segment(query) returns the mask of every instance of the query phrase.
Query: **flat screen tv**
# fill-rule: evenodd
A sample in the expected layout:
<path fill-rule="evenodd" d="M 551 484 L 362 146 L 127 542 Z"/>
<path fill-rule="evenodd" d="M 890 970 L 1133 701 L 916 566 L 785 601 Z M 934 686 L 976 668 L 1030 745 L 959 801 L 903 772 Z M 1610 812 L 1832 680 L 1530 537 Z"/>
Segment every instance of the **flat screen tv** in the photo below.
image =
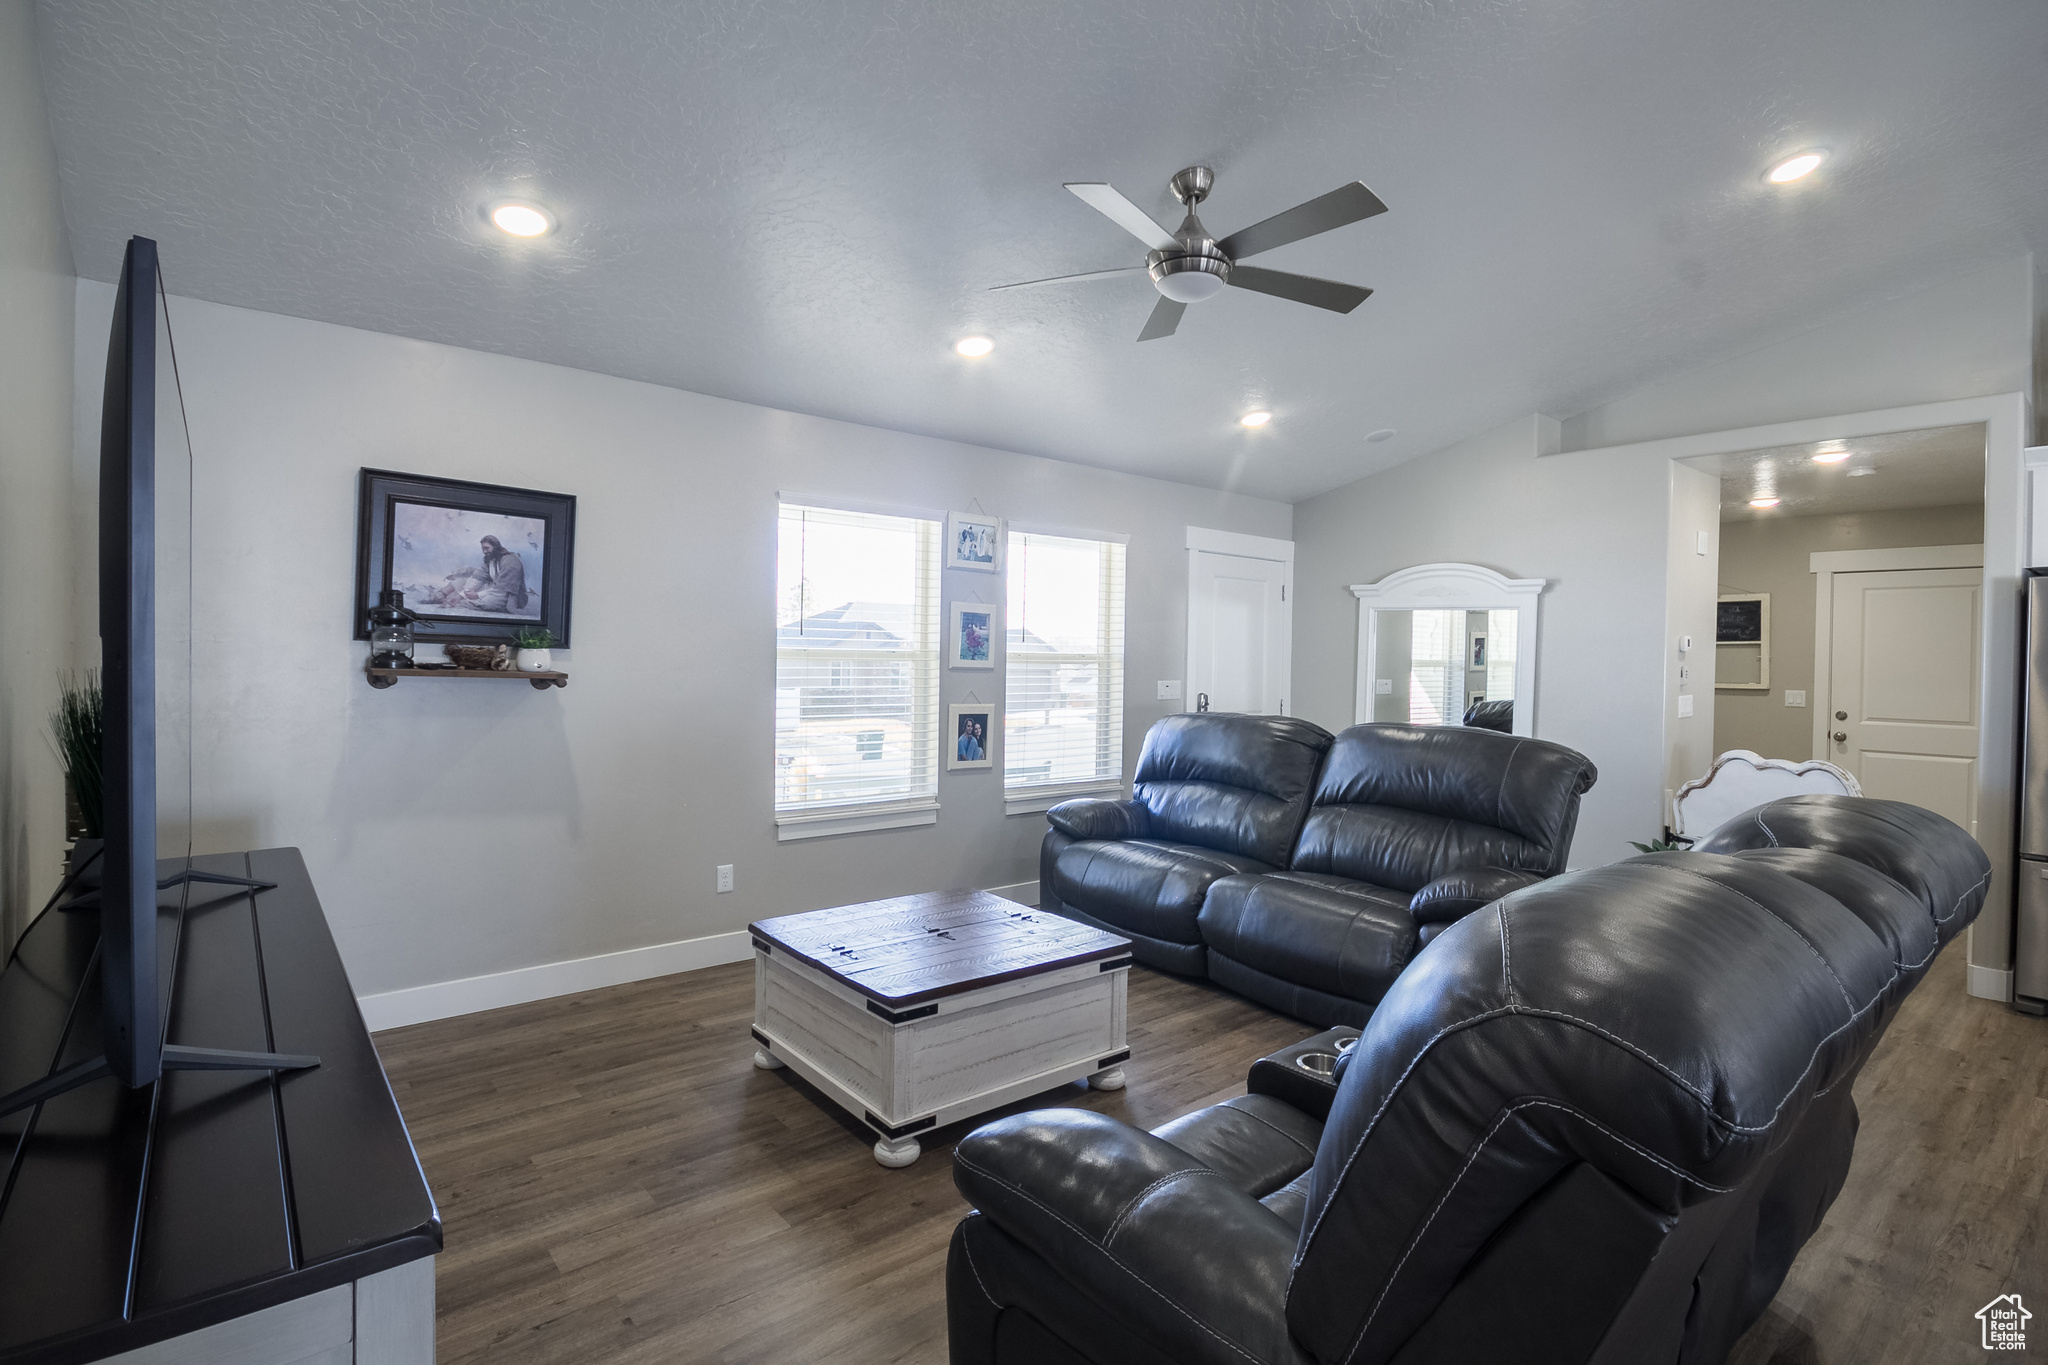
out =
<path fill-rule="evenodd" d="M 159 964 L 159 892 L 193 881 L 267 889 L 271 884 L 182 868 L 160 870 L 157 857 L 156 350 L 160 287 L 157 243 L 135 236 L 127 245 L 115 300 L 103 397 L 98 522 L 99 615 L 105 712 L 102 753 L 104 842 L 98 888 L 61 903 L 59 913 L 98 913 L 102 1052 L 0 1098 L 1 1116 L 110 1075 L 129 1088 L 151 1085 L 167 1070 L 284 1070 L 317 1065 L 317 1058 L 168 1045 Z"/>

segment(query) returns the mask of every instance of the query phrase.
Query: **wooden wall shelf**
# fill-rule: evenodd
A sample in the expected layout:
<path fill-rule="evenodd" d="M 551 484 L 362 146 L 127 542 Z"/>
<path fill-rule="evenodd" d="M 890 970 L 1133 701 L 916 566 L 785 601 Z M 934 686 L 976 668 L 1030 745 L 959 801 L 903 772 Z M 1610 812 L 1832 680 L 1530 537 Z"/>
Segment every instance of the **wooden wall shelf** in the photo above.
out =
<path fill-rule="evenodd" d="M 565 673 L 558 671 L 533 671 L 474 669 L 406 669 L 370 667 L 366 670 L 371 687 L 381 689 L 392 687 L 401 679 L 524 679 L 539 691 L 551 687 L 566 687 L 568 679 Z"/>

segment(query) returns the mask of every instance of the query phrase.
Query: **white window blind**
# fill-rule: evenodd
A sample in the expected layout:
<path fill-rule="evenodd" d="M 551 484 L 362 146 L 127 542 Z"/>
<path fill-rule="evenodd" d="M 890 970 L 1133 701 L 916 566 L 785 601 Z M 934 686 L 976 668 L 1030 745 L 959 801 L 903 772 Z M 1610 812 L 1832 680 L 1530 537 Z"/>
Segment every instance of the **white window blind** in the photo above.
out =
<path fill-rule="evenodd" d="M 1409 722 L 1420 725 L 1459 724 L 1463 714 L 1462 690 L 1464 677 L 1465 611 L 1415 610 L 1412 614 L 1409 690 Z"/>
<path fill-rule="evenodd" d="M 940 522 L 783 503 L 780 510 L 778 556 L 775 796 L 778 818 L 925 805 L 935 802 L 938 757 L 939 577 Z"/>
<path fill-rule="evenodd" d="M 1125 545 L 1115 542 L 1012 531 L 1008 540 L 1008 600 L 1003 771 L 1006 796 L 1066 786 L 1104 785 L 1121 782 L 1125 587 Z"/>

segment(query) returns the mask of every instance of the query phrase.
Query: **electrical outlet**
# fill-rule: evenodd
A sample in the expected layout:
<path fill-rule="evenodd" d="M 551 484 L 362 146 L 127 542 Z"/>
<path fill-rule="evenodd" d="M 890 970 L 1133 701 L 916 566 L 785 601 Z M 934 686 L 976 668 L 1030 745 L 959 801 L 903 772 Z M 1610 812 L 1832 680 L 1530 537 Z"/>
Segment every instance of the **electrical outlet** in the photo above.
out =
<path fill-rule="evenodd" d="M 716 892 L 721 893 L 726 893 L 734 891 L 734 865 L 717 865 L 716 872 Z"/>
<path fill-rule="evenodd" d="M 1789 690 L 1784 691 L 1784 705 L 1789 708 L 1804 708 L 1807 703 L 1805 690 Z"/>
<path fill-rule="evenodd" d="M 1181 680 L 1159 680 L 1157 684 L 1157 700 L 1179 700 L 1181 696 Z"/>
<path fill-rule="evenodd" d="M 1389 679 L 1377 679 L 1375 683 L 1375 695 L 1392 695 L 1393 681 Z"/>
<path fill-rule="evenodd" d="M 1693 696 L 1688 693 L 1678 695 L 1677 704 L 1677 717 L 1682 718 L 1689 718 L 1694 714 L 1693 705 Z"/>

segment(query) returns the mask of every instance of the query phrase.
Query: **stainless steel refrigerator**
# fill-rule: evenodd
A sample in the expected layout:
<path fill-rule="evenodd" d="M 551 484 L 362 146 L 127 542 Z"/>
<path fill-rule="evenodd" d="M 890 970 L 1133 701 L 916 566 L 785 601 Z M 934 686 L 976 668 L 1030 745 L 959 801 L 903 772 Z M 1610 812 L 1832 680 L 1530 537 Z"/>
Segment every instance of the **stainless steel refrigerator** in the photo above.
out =
<path fill-rule="evenodd" d="M 2035 569 L 2024 579 L 2026 636 L 2022 653 L 2024 713 L 2021 756 L 2021 785 L 2018 848 L 2014 1007 L 2033 1014 L 2048 1014 L 2048 571 Z"/>

